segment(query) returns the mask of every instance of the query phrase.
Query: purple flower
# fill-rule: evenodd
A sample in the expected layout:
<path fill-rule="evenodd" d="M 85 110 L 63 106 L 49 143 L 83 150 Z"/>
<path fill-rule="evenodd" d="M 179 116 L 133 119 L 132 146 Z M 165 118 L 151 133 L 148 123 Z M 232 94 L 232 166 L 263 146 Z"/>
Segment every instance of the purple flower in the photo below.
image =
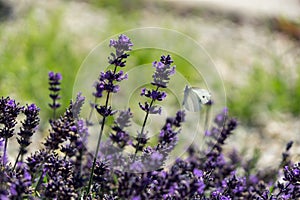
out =
<path fill-rule="evenodd" d="M 170 66 L 173 62 L 171 59 L 170 55 L 164 56 L 165 55 L 161 56 L 160 62 L 155 61 L 153 64 L 153 67 L 157 69 L 156 70 L 153 76 L 153 80 L 152 84 L 157 86 L 159 87 L 166 88 L 170 78 L 168 77 L 175 74 L 175 66 Z"/>
<path fill-rule="evenodd" d="M 184 120 L 184 115 L 185 117 L 184 111 L 178 111 L 175 118 L 167 118 L 165 125 L 163 127 L 160 132 L 159 137 L 159 144 L 163 146 L 167 145 L 171 145 L 171 146 L 175 145 L 175 144 L 177 140 L 177 134 L 180 133 L 173 128 L 179 127 L 179 126 Z"/>
<path fill-rule="evenodd" d="M 144 105 L 140 103 L 139 102 L 139 107 L 144 111 L 149 113 L 150 114 L 161 114 L 161 107 L 155 106 L 149 106 L 151 105 L 147 102 L 146 101 Z"/>
<path fill-rule="evenodd" d="M 92 94 L 97 98 L 103 97 L 103 92 L 106 91 L 106 96 L 105 105 L 99 105 L 95 104 L 92 109 L 96 108 L 97 112 L 103 117 L 101 122 L 102 124 L 100 129 L 100 133 L 98 138 L 97 147 L 95 153 L 95 158 L 97 158 L 99 151 L 100 145 L 105 123 L 107 117 L 116 113 L 112 109 L 108 104 L 110 96 L 110 93 L 117 93 L 119 90 L 119 86 L 114 83 L 119 82 L 125 79 L 127 79 L 127 75 L 122 71 L 117 71 L 119 67 L 125 67 L 126 62 L 125 59 L 130 55 L 125 52 L 132 50 L 130 49 L 133 45 L 128 37 L 124 35 L 120 35 L 118 40 L 111 40 L 109 46 L 115 48 L 116 53 L 111 53 L 111 55 L 108 62 L 112 65 L 114 65 L 114 70 L 109 70 L 105 72 L 101 72 L 98 80 L 94 85 L 97 91 Z M 89 193 L 92 185 L 93 176 L 93 172 L 95 168 L 96 164 L 96 159 L 94 159 L 89 180 L 89 183 L 86 192 Z M 126 135 L 118 130 L 118 136 L 115 135 L 111 137 L 115 140 L 117 140 L 119 136 L 124 136 L 122 142 L 125 142 Z"/>
<path fill-rule="evenodd" d="M 31 138 L 34 132 L 35 132 L 40 120 L 38 116 L 39 115 L 39 111 L 40 109 L 34 104 L 30 104 L 32 105 L 26 105 L 25 109 L 23 111 L 24 115 L 25 113 L 26 118 L 22 124 L 22 128 L 21 126 L 20 131 L 18 134 L 20 137 L 17 138 L 17 140 L 20 145 L 20 154 L 22 157 L 25 153 L 27 153 L 26 147 L 28 147 L 31 142 L 30 143 L 30 138 Z M 21 156 L 21 162 L 23 159 Z"/>
<path fill-rule="evenodd" d="M 64 114 L 64 116 L 59 118 L 59 119 L 53 121 L 49 121 L 52 129 L 49 136 L 47 137 L 45 142 L 44 143 L 45 147 L 50 150 L 56 150 L 60 147 L 58 146 L 68 139 L 72 140 L 76 140 L 79 136 L 77 132 L 77 130 L 73 112 L 72 103 L 71 103 L 69 107 Z"/>
<path fill-rule="evenodd" d="M 2 97 L 0 100 L 0 125 L 1 123 L 0 130 L 0 138 L 5 138 L 7 139 L 13 136 L 14 128 L 17 123 L 16 119 L 22 109 L 23 108 L 19 106 L 19 103 L 16 103 L 15 100 L 8 98 L 10 97 L 4 98 Z"/>
<path fill-rule="evenodd" d="M 123 80 L 128 78 L 128 75 L 123 72 L 122 70 L 117 73 L 115 73 L 110 70 L 106 71 L 105 73 L 103 72 L 100 73 L 100 77 L 99 80 L 102 81 L 115 81 L 119 82 Z"/>
<path fill-rule="evenodd" d="M 228 114 L 228 109 L 226 108 L 224 108 L 222 112 L 216 116 L 214 122 L 219 126 L 217 127 L 222 127 L 224 124 Z"/>
<path fill-rule="evenodd" d="M 115 80 L 117 82 L 123 81 L 121 80 L 127 79 L 127 74 L 123 74 L 125 73 L 122 71 L 118 71 L 120 72 L 116 73 L 110 70 L 106 71 L 108 72 L 101 72 L 98 80 L 94 85 L 95 89 L 96 87 L 96 92 L 93 93 L 94 96 L 98 98 L 102 97 L 103 95 L 103 91 L 106 91 L 110 93 L 117 93 L 119 90 L 119 86 L 114 84 Z"/>
<path fill-rule="evenodd" d="M 161 101 L 167 97 L 165 96 L 167 96 L 165 92 L 158 91 L 156 90 L 148 90 L 145 88 L 143 88 L 141 94 L 141 96 L 145 96 L 155 101 L 158 100 L 156 101 Z"/>
<path fill-rule="evenodd" d="M 151 171 L 159 169 L 162 166 L 165 159 L 164 155 L 160 152 L 153 148 L 148 146 L 148 147 L 145 148 L 142 153 L 141 160 L 145 163 L 145 167 L 147 171 Z"/>
<path fill-rule="evenodd" d="M 132 200 L 141 200 L 140 196 L 136 196 L 131 199 Z"/>
<path fill-rule="evenodd" d="M 47 176 L 47 182 L 42 185 L 44 192 L 43 191 L 44 196 L 42 197 L 47 198 L 51 198 L 51 199 L 55 198 L 70 199 L 74 199 L 78 196 L 75 190 L 74 184 L 73 168 L 72 164 L 68 161 L 64 159 L 62 159 L 56 154 L 50 154 L 47 159 L 45 164 L 44 165 L 44 172 L 46 172 Z"/>
<path fill-rule="evenodd" d="M 203 175 L 203 171 L 195 168 L 193 171 L 194 175 L 198 178 L 201 178 Z"/>
<path fill-rule="evenodd" d="M 141 96 L 146 96 L 146 97 L 151 99 L 150 103 L 146 102 L 143 104 L 139 102 L 139 106 L 142 110 L 146 112 L 146 113 L 142 127 L 140 132 L 136 139 L 137 139 L 137 144 L 133 146 L 137 149 L 136 150 L 134 155 L 134 159 L 135 159 L 137 152 L 145 145 L 140 145 L 141 141 L 140 142 L 140 138 L 145 138 L 147 137 L 145 133 L 144 132 L 145 127 L 149 114 L 161 114 L 161 107 L 154 105 L 155 101 L 161 101 L 166 97 L 166 93 L 164 92 L 159 91 L 159 87 L 166 88 L 167 86 L 168 81 L 169 83 L 169 76 L 174 74 L 175 72 L 175 67 L 171 67 L 170 64 L 174 61 L 172 61 L 170 56 L 168 54 L 167 58 L 166 56 L 161 56 L 161 58 L 160 62 L 154 62 L 153 65 L 156 69 L 156 70 L 153 75 L 153 81 L 151 84 L 156 86 L 156 90 L 149 90 L 145 88 L 143 88 L 141 92 Z"/>
<path fill-rule="evenodd" d="M 136 173 L 140 173 L 144 171 L 144 167 L 143 163 L 139 161 L 135 161 L 135 162 L 131 164 L 129 169 L 134 172 Z"/>
<path fill-rule="evenodd" d="M 32 183 L 31 180 L 31 176 L 27 169 L 22 166 L 21 166 L 17 168 L 17 172 L 15 178 L 14 176 L 12 180 L 10 180 L 10 189 L 9 187 L 10 194 L 10 198 L 13 199 L 18 199 L 22 197 L 26 194 L 28 195 L 30 191 L 30 189 L 29 189 Z"/>
<path fill-rule="evenodd" d="M 232 199 L 228 196 L 221 195 L 219 198 L 219 200 L 230 200 Z"/>
<path fill-rule="evenodd" d="M 130 109 L 124 111 L 120 111 L 120 113 L 118 117 L 115 121 L 115 125 L 112 128 L 113 131 L 115 131 L 114 135 L 113 133 L 110 134 L 110 138 L 113 142 L 117 143 L 120 148 L 124 148 L 128 143 L 129 145 L 130 135 L 123 129 L 130 126 L 130 119 L 132 118 L 132 114 L 130 111 Z"/>
<path fill-rule="evenodd" d="M 132 144 L 132 145 L 136 150 L 137 151 L 142 151 L 144 147 L 147 143 L 149 139 L 150 138 L 148 138 L 146 133 L 138 133 L 138 134 L 135 139 L 136 139 L 137 143 L 136 144 Z"/>
<path fill-rule="evenodd" d="M 3 165 L 5 165 L 7 161 L 7 159 L 6 155 L 8 139 L 12 137 L 14 133 L 14 128 L 17 123 L 16 119 L 20 112 L 23 108 L 19 106 L 19 102 L 16 105 L 15 100 L 8 98 L 10 97 L 4 98 L 2 97 L 0 100 L 0 138 L 4 138 L 4 146 L 2 160 Z"/>
<path fill-rule="evenodd" d="M 111 39 L 110 42 L 109 46 L 112 47 L 114 47 L 116 50 L 116 55 L 117 57 L 121 57 L 124 53 L 125 51 L 129 51 L 133 50 L 130 48 L 134 45 L 133 44 L 130 39 L 126 35 L 122 34 L 121 34 L 118 39 L 119 40 L 115 40 Z"/>
<path fill-rule="evenodd" d="M 96 183 L 97 183 L 103 186 L 106 185 L 108 172 L 109 172 L 108 163 L 104 161 L 97 161 L 96 163 L 93 179 L 95 182 Z"/>
<path fill-rule="evenodd" d="M 291 184 L 295 184 L 295 185 L 300 182 L 300 163 L 299 163 L 295 164 L 295 165 L 291 167 L 287 166 L 284 167 L 284 180 L 290 182 Z"/>
<path fill-rule="evenodd" d="M 73 104 L 73 111 L 72 111 L 74 115 L 74 118 L 78 119 L 79 115 L 81 111 L 81 109 L 84 103 L 85 99 L 85 97 L 81 96 L 81 92 L 79 92 L 76 97 L 76 101 Z"/>
<path fill-rule="evenodd" d="M 62 79 L 62 75 L 59 73 L 50 72 L 48 73 L 49 79 L 50 82 L 51 80 L 51 84 L 56 85 L 60 85 L 59 81 L 63 80 Z"/>
<path fill-rule="evenodd" d="M 117 125 L 118 123 L 118 126 L 122 129 L 126 127 L 129 127 L 130 125 L 131 117 L 132 119 L 133 115 L 129 107 L 129 109 L 124 111 L 120 111 L 119 115 L 115 122 Z"/>
<path fill-rule="evenodd" d="M 60 86 L 61 82 L 60 82 L 62 79 L 62 75 L 59 73 L 50 72 L 48 73 L 49 87 L 50 95 L 49 95 L 52 100 L 52 103 L 48 105 L 52 108 L 54 111 L 61 106 L 59 105 L 61 104 L 57 103 L 58 98 L 59 99 L 60 99 L 59 92 L 61 90 Z M 55 111 L 54 113 L 55 116 Z"/>
<path fill-rule="evenodd" d="M 107 117 L 112 115 L 116 113 L 116 111 L 113 111 L 111 107 L 109 105 L 108 107 L 104 106 L 99 106 L 99 105 L 95 107 L 98 113 L 103 116 Z"/>

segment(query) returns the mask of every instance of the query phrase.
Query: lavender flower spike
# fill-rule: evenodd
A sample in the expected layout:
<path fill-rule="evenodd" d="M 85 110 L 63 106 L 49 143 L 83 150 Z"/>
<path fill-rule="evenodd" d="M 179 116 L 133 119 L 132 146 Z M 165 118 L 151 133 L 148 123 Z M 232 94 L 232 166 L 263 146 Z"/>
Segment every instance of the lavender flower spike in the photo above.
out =
<path fill-rule="evenodd" d="M 118 117 L 115 121 L 115 125 L 112 128 L 112 130 L 116 133 L 111 133 L 110 136 L 111 140 L 115 143 L 121 148 L 123 148 L 129 143 L 130 139 L 130 135 L 123 129 L 130 126 L 130 119 L 132 118 L 132 114 L 129 108 L 128 110 L 122 111 L 120 111 L 120 113 Z"/>
<path fill-rule="evenodd" d="M 126 35 L 122 34 L 121 34 L 118 39 L 119 40 L 115 40 L 111 39 L 110 42 L 110 47 L 114 47 L 116 51 L 116 53 L 111 53 L 111 57 L 109 57 L 109 62 L 110 64 L 114 64 L 115 66 L 124 67 L 126 62 L 122 60 L 126 58 L 130 55 L 124 52 L 133 50 L 130 48 L 134 45 L 133 44 L 129 38 Z"/>
<path fill-rule="evenodd" d="M 153 81 L 150 83 L 155 86 L 156 86 L 156 89 L 151 89 L 151 90 L 144 88 L 143 88 L 141 92 L 141 96 L 144 96 L 152 100 L 151 101 L 150 103 L 146 102 L 143 104 L 139 102 L 139 106 L 142 110 L 146 112 L 146 113 L 142 127 L 136 138 L 137 142 L 133 146 L 136 150 L 135 149 L 134 160 L 135 160 L 138 151 L 142 151 L 144 147 L 148 140 L 147 136 L 144 130 L 149 114 L 160 114 L 161 112 L 161 107 L 154 105 L 155 100 L 156 101 L 161 101 L 167 97 L 166 93 L 162 91 L 159 91 L 159 88 L 166 88 L 168 83 L 170 79 L 169 76 L 174 74 L 175 72 L 175 66 L 170 67 L 173 62 L 171 59 L 170 55 L 166 56 L 162 55 L 160 61 L 160 62 L 155 61 L 152 66 L 156 68 L 156 70 L 153 75 Z"/>
<path fill-rule="evenodd" d="M 3 138 L 5 141 L 4 145 L 2 161 L 3 165 L 7 164 L 6 163 L 6 151 L 7 147 L 8 139 L 12 137 L 14 133 L 14 128 L 17 123 L 16 119 L 20 112 L 22 108 L 23 107 L 20 107 L 18 103 L 15 102 L 15 100 L 8 98 L 10 97 L 4 98 L 2 97 L 0 100 L 0 138 Z"/>
<path fill-rule="evenodd" d="M 111 92 L 112 93 L 117 93 L 119 90 L 119 85 L 114 84 L 128 78 L 127 75 L 122 71 L 117 71 L 119 67 L 125 67 L 126 63 L 125 59 L 130 55 L 125 52 L 132 50 L 130 49 L 133 45 L 128 37 L 124 35 L 120 35 L 118 40 L 110 40 L 109 47 L 115 47 L 116 53 L 111 53 L 111 57 L 108 58 L 110 64 L 114 65 L 114 70 L 109 70 L 105 72 L 101 72 L 99 78 L 95 84 L 96 92 L 92 93 L 96 98 L 89 116 L 91 116 L 93 109 L 96 108 L 96 110 L 102 117 L 98 140 L 96 149 L 92 168 L 88 186 L 86 192 L 89 193 L 91 188 L 94 174 L 94 170 L 96 165 L 97 156 L 99 151 L 100 145 L 105 123 L 108 116 L 114 115 L 115 113 L 111 106 L 108 105 Z M 100 105 L 96 104 L 96 99 L 102 97 L 105 90 L 106 92 L 106 96 L 105 105 Z M 124 137 L 123 139 L 128 138 L 123 135 Z"/>
<path fill-rule="evenodd" d="M 119 40 L 115 40 L 111 39 L 110 42 L 109 46 L 112 47 L 114 47 L 116 50 L 116 55 L 117 57 L 121 57 L 124 53 L 125 51 L 129 51 L 133 50 L 130 48 L 134 45 L 133 44 L 130 39 L 126 35 L 122 34 L 121 34 L 118 39 Z"/>
<path fill-rule="evenodd" d="M 21 157 L 21 161 L 23 161 L 23 155 L 27 153 L 27 149 L 26 149 L 30 144 L 31 143 L 30 139 L 34 133 L 35 132 L 40 120 L 38 116 L 39 115 L 39 111 L 40 109 L 34 104 L 30 104 L 32 105 L 26 105 L 26 107 L 23 111 L 26 117 L 26 119 L 22 123 L 22 127 L 20 128 L 20 132 L 18 133 L 19 137 L 18 136 L 17 140 L 20 145 L 20 148 L 19 153 L 16 159 L 15 164 L 13 169 L 15 169 L 15 167 L 18 161 L 20 155 Z"/>
<path fill-rule="evenodd" d="M 49 105 L 52 110 L 53 108 L 53 118 L 55 118 L 55 115 L 56 109 L 60 107 L 60 103 L 57 103 L 57 100 L 61 98 L 59 95 L 60 87 L 60 82 L 62 79 L 62 75 L 59 73 L 50 72 L 48 73 L 49 87 L 50 95 L 49 95 L 52 100 L 52 103 L 50 104 Z"/>
<path fill-rule="evenodd" d="M 152 84 L 157 86 L 159 87 L 166 88 L 168 83 L 170 79 L 169 76 L 175 74 L 175 66 L 171 66 L 171 64 L 174 62 L 171 59 L 170 55 L 164 56 L 165 55 L 161 56 L 160 62 L 155 61 L 152 66 L 156 68 L 156 70 L 153 76 L 153 80 Z"/>

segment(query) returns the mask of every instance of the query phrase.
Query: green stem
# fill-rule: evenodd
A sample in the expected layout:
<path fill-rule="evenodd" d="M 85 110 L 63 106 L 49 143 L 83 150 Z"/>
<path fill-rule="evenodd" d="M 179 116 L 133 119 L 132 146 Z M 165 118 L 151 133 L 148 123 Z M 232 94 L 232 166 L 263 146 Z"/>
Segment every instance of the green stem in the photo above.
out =
<path fill-rule="evenodd" d="M 53 111 L 53 120 L 55 120 L 56 116 L 56 109 L 55 105 L 56 103 L 54 99 L 53 100 L 53 104 L 52 105 L 54 106 Z"/>
<path fill-rule="evenodd" d="M 3 166 L 5 166 L 6 152 L 7 148 L 8 138 L 5 138 L 5 143 L 4 147 L 3 158 L 2 157 L 3 161 Z"/>
<path fill-rule="evenodd" d="M 21 154 L 21 149 L 18 154 L 15 162 L 13 167 L 13 171 L 14 171 L 19 158 Z"/>
<path fill-rule="evenodd" d="M 40 184 L 42 183 L 42 179 L 44 175 L 44 172 L 42 171 L 38 181 L 35 187 L 34 192 L 37 196 L 39 194 L 37 194 Z M 40 171 L 43 167 L 44 163 L 47 161 L 45 160 L 43 160 L 43 161 L 39 167 L 40 168 L 36 171 Z M 46 154 L 47 156 L 50 152 L 50 150 L 47 150 Z"/>
<path fill-rule="evenodd" d="M 87 194 L 89 194 L 91 187 L 93 179 L 94 171 L 98 155 L 101 141 L 102 136 L 103 132 L 106 119 L 106 116 L 103 116 L 103 120 L 102 121 L 97 144 L 96 151 L 94 157 L 92 168 L 89 180 L 89 182 L 87 190 L 86 189 Z M 110 92 L 108 92 L 107 95 L 105 105 L 105 109 L 107 109 L 109 100 Z M 114 74 L 116 73 L 117 66 L 115 66 L 113 75 Z"/>
<path fill-rule="evenodd" d="M 91 173 L 89 180 L 88 188 L 87 190 L 87 194 L 89 193 L 91 188 L 93 177 L 95 167 L 97 159 L 97 158 L 99 151 L 102 135 L 103 133 L 104 125 L 106 117 L 103 117 L 103 119 L 101 127 L 97 144 L 96 151 L 94 157 Z"/>
<path fill-rule="evenodd" d="M 42 180 L 44 177 L 44 172 L 42 171 L 36 186 L 34 190 L 34 192 L 37 196 L 38 194 L 39 186 L 40 186 L 43 180 Z"/>
<path fill-rule="evenodd" d="M 141 135 L 143 135 L 147 120 L 150 113 L 149 114 L 150 109 L 152 106 L 155 100 L 151 99 L 153 100 L 151 101 L 149 107 L 149 111 L 146 112 L 146 115 L 144 119 L 141 131 L 139 135 L 143 136 Z M 137 153 L 139 148 L 140 142 L 140 137 L 138 136 L 137 140 L 137 144 L 135 152 L 133 159 L 133 161 L 135 161 Z M 157 85 L 156 92 L 157 92 L 159 88 Z"/>

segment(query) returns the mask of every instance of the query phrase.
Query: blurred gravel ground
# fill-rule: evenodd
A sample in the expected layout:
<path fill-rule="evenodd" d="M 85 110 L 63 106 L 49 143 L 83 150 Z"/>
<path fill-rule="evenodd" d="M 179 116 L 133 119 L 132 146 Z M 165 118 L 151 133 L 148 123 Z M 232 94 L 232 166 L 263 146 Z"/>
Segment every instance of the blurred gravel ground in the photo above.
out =
<path fill-rule="evenodd" d="M 186 0 L 188 1 L 180 0 L 164 0 L 167 2 L 174 2 L 179 4 L 182 6 L 189 6 L 196 7 L 194 6 L 204 7 L 221 11 L 221 12 L 236 13 L 246 16 L 257 17 L 266 17 L 266 16 L 270 17 L 283 16 L 288 18 L 292 20 L 300 17 L 300 0 L 254 0 L 250 1 L 232 0 Z"/>

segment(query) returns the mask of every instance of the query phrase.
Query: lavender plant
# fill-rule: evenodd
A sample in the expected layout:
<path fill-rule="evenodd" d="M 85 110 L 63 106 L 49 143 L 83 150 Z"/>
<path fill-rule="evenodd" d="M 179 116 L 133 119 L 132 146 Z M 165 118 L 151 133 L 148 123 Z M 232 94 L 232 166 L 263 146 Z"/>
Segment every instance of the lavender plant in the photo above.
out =
<path fill-rule="evenodd" d="M 105 72 L 101 72 L 99 78 L 94 85 L 96 90 L 94 94 L 96 100 L 93 104 L 91 112 L 95 109 L 102 118 L 98 138 L 98 143 L 95 152 L 89 152 L 87 148 L 87 138 L 89 134 L 90 118 L 84 119 L 79 115 L 85 98 L 78 94 L 76 100 L 71 102 L 63 115 L 56 118 L 55 111 L 59 106 L 58 100 L 59 82 L 62 78 L 61 74 L 49 73 L 49 79 L 52 103 L 50 107 L 54 110 L 53 118 L 49 120 L 50 126 L 49 134 L 45 139 L 41 148 L 30 155 L 26 152 L 30 145 L 30 138 L 36 132 L 39 121 L 39 108 L 34 104 L 28 104 L 24 107 L 9 97 L 0 98 L 0 199 L 104 199 L 108 200 L 121 199 L 141 200 L 146 199 L 194 199 L 209 200 L 248 199 L 266 200 L 285 199 L 300 199 L 300 162 L 292 162 L 290 154 L 293 142 L 288 143 L 282 155 L 282 162 L 272 170 L 257 169 L 256 164 L 259 156 L 247 160 L 234 149 L 229 154 L 222 151 L 228 139 L 234 132 L 238 125 L 238 121 L 230 117 L 226 108 L 215 117 L 213 126 L 205 132 L 207 148 L 200 151 L 195 142 L 182 158 L 177 158 L 175 162 L 168 166 L 164 164 L 170 153 L 176 146 L 186 113 L 182 110 L 177 111 L 176 116 L 168 117 L 157 136 L 157 143 L 150 143 L 147 134 L 146 123 L 150 114 L 159 114 L 162 108 L 158 107 L 155 103 L 166 98 L 167 94 L 163 91 L 168 85 L 171 75 L 175 73 L 175 67 L 171 66 L 173 62 L 170 55 L 162 56 L 160 61 L 152 63 L 155 70 L 152 83 L 153 88 L 143 88 L 141 94 L 146 97 L 148 101 L 141 103 L 137 103 L 145 114 L 144 120 L 141 128 L 136 136 L 127 129 L 131 126 L 131 119 L 135 117 L 130 108 L 118 111 L 113 109 L 109 102 L 109 98 L 120 89 L 116 83 L 124 80 L 128 76 L 118 69 L 125 67 L 125 59 L 130 55 L 126 53 L 131 50 L 132 44 L 128 36 L 122 35 L 116 40 L 111 40 L 110 45 L 116 50 L 109 58 L 109 62 L 114 68 Z M 8 157 L 7 152 L 9 148 L 8 141 L 16 138 L 20 147 L 15 161 Z M 101 140 L 106 121 L 109 116 L 115 116 L 107 141 Z M 13 138 L 19 115 L 24 115 L 20 130 Z M 124 153 L 125 149 L 133 147 L 133 151 L 128 155 Z M 104 97 L 104 105 L 97 104 L 97 99 Z"/>
<path fill-rule="evenodd" d="M 39 109 L 35 104 L 30 104 L 32 105 L 26 105 L 26 107 L 23 111 L 26 117 L 26 119 L 22 123 L 22 127 L 20 128 L 20 132 L 18 133 L 19 137 L 18 136 L 17 140 L 20 146 L 19 152 L 16 159 L 13 169 L 15 168 L 19 158 L 21 155 L 21 162 L 23 162 L 23 156 L 27 153 L 27 149 L 26 149 L 30 144 L 31 143 L 30 139 L 36 130 L 37 127 L 39 123 L 39 117 L 38 119 Z"/>
<path fill-rule="evenodd" d="M 111 38 L 109 46 L 115 48 L 115 53 L 111 53 L 111 57 L 109 57 L 109 63 L 114 66 L 114 70 L 109 70 L 105 72 L 101 72 L 98 80 L 95 84 L 96 92 L 92 93 L 96 98 L 100 98 L 103 96 L 103 92 L 106 91 L 106 96 L 105 105 L 94 105 L 97 111 L 102 117 L 102 121 L 100 122 L 101 126 L 98 139 L 97 145 L 92 168 L 87 189 L 87 193 L 91 192 L 90 191 L 94 174 L 94 170 L 96 165 L 98 154 L 105 123 L 108 116 L 114 115 L 116 111 L 113 111 L 111 107 L 108 104 L 111 93 L 117 93 L 119 90 L 119 86 L 114 83 L 119 82 L 127 78 L 127 75 L 123 73 L 120 69 L 117 73 L 118 67 L 125 67 L 126 62 L 125 59 L 130 55 L 125 52 L 132 50 L 130 49 L 133 45 L 128 37 L 124 35 L 120 35 L 117 41 L 112 39 Z"/>
<path fill-rule="evenodd" d="M 53 109 L 53 119 L 55 119 L 56 115 L 56 110 L 61 106 L 60 103 L 56 102 L 62 97 L 59 96 L 60 86 L 61 83 L 60 82 L 62 79 L 62 75 L 59 73 L 49 72 L 48 76 L 49 84 L 49 89 L 50 93 L 49 95 L 52 100 L 52 102 L 51 104 L 49 103 L 50 108 Z"/>
<path fill-rule="evenodd" d="M 156 70 L 152 77 L 153 77 L 153 81 L 151 84 L 157 87 L 154 89 L 149 89 L 143 88 L 141 92 L 141 95 L 151 99 L 150 103 L 146 102 L 144 104 L 140 103 L 139 104 L 140 108 L 146 113 L 145 116 L 141 130 L 138 134 L 136 138 L 137 142 L 133 145 L 135 149 L 134 160 L 138 152 L 138 151 L 142 151 L 144 147 L 147 143 L 148 139 L 145 131 L 145 127 L 149 114 L 160 114 L 161 112 L 161 108 L 154 105 L 155 101 L 162 101 L 167 96 L 165 92 L 158 90 L 161 88 L 166 88 L 170 78 L 169 76 L 174 74 L 175 72 L 175 67 L 170 65 L 173 63 L 170 56 L 166 56 L 161 56 L 160 62 L 154 61 L 153 66 Z"/>

